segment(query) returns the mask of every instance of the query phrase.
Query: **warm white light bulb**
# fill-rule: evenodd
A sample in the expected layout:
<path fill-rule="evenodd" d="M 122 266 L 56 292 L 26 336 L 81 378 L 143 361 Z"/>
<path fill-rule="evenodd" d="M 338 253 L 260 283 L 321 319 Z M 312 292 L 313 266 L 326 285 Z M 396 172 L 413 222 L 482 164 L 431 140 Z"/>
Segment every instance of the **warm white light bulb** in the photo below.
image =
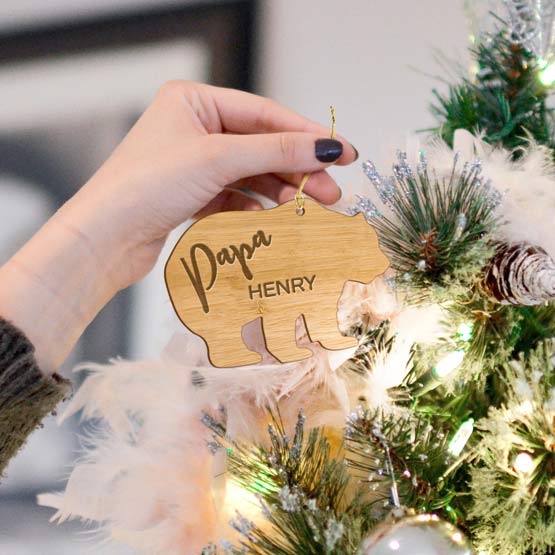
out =
<path fill-rule="evenodd" d="M 514 469 L 523 474 L 529 474 L 532 470 L 534 466 L 533 460 L 530 454 L 526 452 L 519 453 L 514 462 Z"/>
<path fill-rule="evenodd" d="M 460 349 L 451 352 L 448 354 L 437 363 L 434 369 L 435 373 L 438 378 L 444 378 L 456 369 L 462 362 L 466 353 Z"/>
<path fill-rule="evenodd" d="M 534 410 L 534 406 L 530 400 L 525 401 L 519 405 L 518 410 L 521 414 L 525 415 L 529 415 L 533 414 Z"/>
<path fill-rule="evenodd" d="M 388 545 L 391 551 L 396 551 L 400 549 L 400 545 L 399 541 L 395 540 L 391 540 Z"/>
<path fill-rule="evenodd" d="M 448 449 L 448 453 L 457 458 L 461 453 L 466 445 L 473 431 L 474 427 L 474 420 L 475 419 L 471 418 L 466 421 L 462 423 L 454 436 L 449 443 Z"/>
<path fill-rule="evenodd" d="M 462 323 L 458 326 L 457 331 L 459 338 L 464 342 L 468 342 L 472 339 L 473 327 L 471 323 L 465 322 L 463 323 Z"/>
<path fill-rule="evenodd" d="M 540 72 L 539 79 L 542 84 L 547 87 L 553 85 L 555 82 L 555 63 L 550 63 L 545 66 Z"/>

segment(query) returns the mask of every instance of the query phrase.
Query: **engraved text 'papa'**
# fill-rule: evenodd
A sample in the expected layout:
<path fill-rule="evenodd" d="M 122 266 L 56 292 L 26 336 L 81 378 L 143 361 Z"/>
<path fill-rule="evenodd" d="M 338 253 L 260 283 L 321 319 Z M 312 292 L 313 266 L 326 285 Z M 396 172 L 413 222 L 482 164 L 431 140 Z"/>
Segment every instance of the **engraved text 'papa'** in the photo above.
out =
<path fill-rule="evenodd" d="M 190 260 L 189 262 L 182 257 L 180 259 L 195 290 L 201 303 L 204 312 L 208 314 L 209 308 L 206 293 L 213 287 L 216 281 L 218 270 L 218 266 L 239 262 L 244 277 L 248 280 L 252 280 L 253 276 L 247 262 L 252 258 L 256 250 L 261 247 L 268 247 L 271 245 L 272 237 L 271 235 L 266 236 L 262 230 L 259 230 L 253 235 L 250 243 L 242 243 L 238 246 L 232 245 L 223 248 L 215 254 L 205 243 L 196 243 L 190 247 Z M 203 282 L 199 267 L 199 263 L 201 258 L 207 261 L 210 267 L 210 271 L 209 278 L 206 283 Z"/>

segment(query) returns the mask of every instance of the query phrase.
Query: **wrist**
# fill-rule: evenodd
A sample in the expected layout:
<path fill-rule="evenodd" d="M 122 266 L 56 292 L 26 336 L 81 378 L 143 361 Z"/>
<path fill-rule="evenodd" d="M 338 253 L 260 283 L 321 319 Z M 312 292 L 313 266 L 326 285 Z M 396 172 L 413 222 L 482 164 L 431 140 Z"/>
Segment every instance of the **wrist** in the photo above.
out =
<path fill-rule="evenodd" d="M 109 276 L 109 272 L 99 262 L 93 246 L 83 234 L 55 216 L 19 251 L 0 269 L 0 315 L 21 329 L 34 345 L 37 361 L 44 374 L 49 374 L 56 370 L 65 359 L 88 324 L 117 291 Z"/>

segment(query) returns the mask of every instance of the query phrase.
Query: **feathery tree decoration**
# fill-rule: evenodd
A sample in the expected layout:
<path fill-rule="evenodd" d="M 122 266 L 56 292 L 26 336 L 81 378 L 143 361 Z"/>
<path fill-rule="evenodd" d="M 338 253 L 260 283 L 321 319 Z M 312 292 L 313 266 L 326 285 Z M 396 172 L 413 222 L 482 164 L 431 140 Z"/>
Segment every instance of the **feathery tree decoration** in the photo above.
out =
<path fill-rule="evenodd" d="M 487 269 L 484 284 L 486 291 L 497 301 L 503 304 L 509 304 L 521 306 L 532 306 L 555 298 L 555 263 L 552 259 L 542 248 L 525 243 L 517 244 L 503 244 L 499 246 Z"/>

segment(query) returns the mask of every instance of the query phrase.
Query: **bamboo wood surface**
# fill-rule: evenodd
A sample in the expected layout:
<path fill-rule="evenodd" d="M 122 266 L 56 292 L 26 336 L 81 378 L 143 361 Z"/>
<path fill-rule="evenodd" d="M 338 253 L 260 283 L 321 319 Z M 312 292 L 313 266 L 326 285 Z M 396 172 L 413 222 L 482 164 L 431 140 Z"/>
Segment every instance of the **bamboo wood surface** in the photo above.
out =
<path fill-rule="evenodd" d="M 331 211 L 306 198 L 304 215 L 296 214 L 294 200 L 269 210 L 218 213 L 198 221 L 185 232 L 174 248 L 166 264 L 165 279 L 172 304 L 183 324 L 206 342 L 210 361 L 215 367 L 234 367 L 260 362 L 261 355 L 248 349 L 242 339 L 242 326 L 260 317 L 267 349 L 279 362 L 292 362 L 312 356 L 311 350 L 297 347 L 295 332 L 296 318 L 303 316 L 310 339 L 328 349 L 343 349 L 356 345 L 356 340 L 339 333 L 337 321 L 337 304 L 346 280 L 368 283 L 387 269 L 389 261 L 380 250 L 375 230 L 365 222 L 364 215 L 348 216 Z"/>

